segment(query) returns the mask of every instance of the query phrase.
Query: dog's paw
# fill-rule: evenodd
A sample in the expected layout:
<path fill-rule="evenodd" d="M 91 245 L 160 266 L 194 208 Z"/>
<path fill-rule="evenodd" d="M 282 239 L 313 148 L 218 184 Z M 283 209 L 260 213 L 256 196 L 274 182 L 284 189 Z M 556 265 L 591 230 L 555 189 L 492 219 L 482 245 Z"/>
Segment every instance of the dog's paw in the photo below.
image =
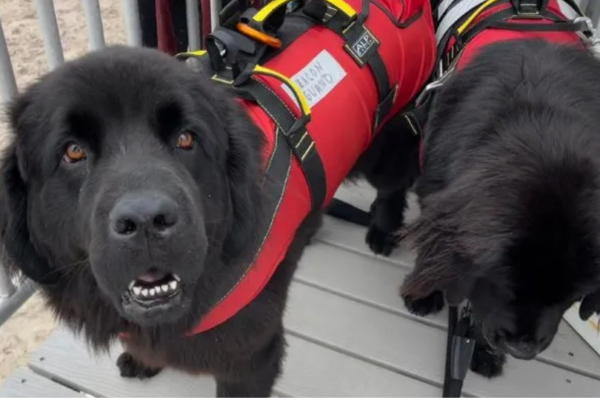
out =
<path fill-rule="evenodd" d="M 488 378 L 496 377 L 502 374 L 504 365 L 506 361 L 506 355 L 497 352 L 487 344 L 481 344 L 477 343 L 474 350 L 470 366 L 471 371 Z"/>
<path fill-rule="evenodd" d="M 366 241 L 372 251 L 376 254 L 385 256 L 389 256 L 394 249 L 397 245 L 397 237 L 394 233 L 385 231 L 373 225 L 371 225 L 368 230 L 366 237 Z"/>
<path fill-rule="evenodd" d="M 435 291 L 430 295 L 424 298 L 419 299 L 415 299 L 407 296 L 402 296 L 406 307 L 411 313 L 420 316 L 424 316 L 437 313 L 441 311 L 444 307 L 445 303 L 443 292 L 439 291 Z"/>
<path fill-rule="evenodd" d="M 162 370 L 158 368 L 153 368 L 147 367 L 135 360 L 131 354 L 124 352 L 119 357 L 117 361 L 117 365 L 120 371 L 120 375 L 123 377 L 145 379 L 150 378 L 158 374 Z"/>

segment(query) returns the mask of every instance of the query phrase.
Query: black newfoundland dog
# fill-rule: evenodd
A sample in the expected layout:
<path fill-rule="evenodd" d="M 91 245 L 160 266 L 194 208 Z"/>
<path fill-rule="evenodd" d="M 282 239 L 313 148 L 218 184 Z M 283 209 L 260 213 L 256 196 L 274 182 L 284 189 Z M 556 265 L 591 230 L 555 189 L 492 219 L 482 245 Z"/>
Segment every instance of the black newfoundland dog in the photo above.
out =
<path fill-rule="evenodd" d="M 455 74 L 436 94 L 429 118 L 424 146 L 424 171 L 416 186 L 422 210 L 421 216 L 405 233 L 413 239 L 418 252 L 415 269 L 404 281 L 402 293 L 408 308 L 419 315 L 439 311 L 446 300 L 454 305 L 468 298 L 474 308 L 478 343 L 471 368 L 489 377 L 501 373 L 506 353 L 521 359 L 531 359 L 548 347 L 555 335 L 563 313 L 575 302 L 583 299 L 581 316 L 586 319 L 595 311 L 600 311 L 600 62 L 588 52 L 539 40 L 521 40 L 494 44 L 486 47 L 461 71 Z"/>
<path fill-rule="evenodd" d="M 320 224 L 320 212 L 306 218 L 282 263 L 259 296 L 227 322 L 201 334 L 183 337 L 213 305 L 224 287 L 232 287 L 241 267 L 245 267 L 254 245 L 256 227 L 267 221 L 261 210 L 266 195 L 262 189 L 262 134 L 228 92 L 206 80 L 184 63 L 155 50 L 115 46 L 83 57 L 53 70 L 19 96 L 10 109 L 10 123 L 16 138 L 5 154 L 1 169 L 0 202 L 0 225 L 6 264 L 13 272 L 21 271 L 37 280 L 56 283 L 41 285 L 42 291 L 59 318 L 75 330 L 82 331 L 94 349 L 104 349 L 123 331 L 130 336 L 123 340 L 126 350 L 117 361 L 123 377 L 151 377 L 167 365 L 194 373 L 206 372 L 216 376 L 218 396 L 268 396 L 280 371 L 284 350 L 282 315 L 291 278 L 305 246 Z M 380 189 L 379 216 L 399 205 L 394 193 L 403 193 L 411 183 L 404 172 L 411 165 L 405 155 L 390 159 L 390 148 L 416 153 L 418 139 L 410 135 L 397 135 L 394 121 L 380 134 L 357 167 Z M 388 232 L 401 226 L 402 212 L 396 212 L 393 218 L 380 219 Z M 390 245 L 389 235 L 378 235 L 376 226 L 371 240 L 379 249 Z M 150 302 L 139 297 L 146 292 L 153 294 Z"/>

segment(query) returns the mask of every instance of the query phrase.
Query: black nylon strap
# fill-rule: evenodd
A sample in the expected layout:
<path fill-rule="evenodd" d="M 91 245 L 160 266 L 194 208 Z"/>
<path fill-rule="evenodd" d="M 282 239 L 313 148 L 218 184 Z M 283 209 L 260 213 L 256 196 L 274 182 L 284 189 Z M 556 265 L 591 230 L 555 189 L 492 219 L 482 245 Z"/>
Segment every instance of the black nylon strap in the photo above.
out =
<path fill-rule="evenodd" d="M 317 210 L 323 205 L 326 195 L 327 190 L 326 175 L 321 159 L 313 139 L 302 122 L 296 118 L 292 112 L 283 101 L 265 85 L 254 79 L 250 79 L 239 91 L 244 95 L 248 95 L 254 99 L 269 115 L 274 120 L 283 136 L 297 159 L 307 180 L 311 196 L 312 209 Z"/>
<path fill-rule="evenodd" d="M 369 62 L 367 62 L 375 78 L 377 85 L 379 96 L 379 101 L 382 102 L 390 90 L 390 84 L 388 75 L 386 67 L 378 51 L 370 57 Z"/>
<path fill-rule="evenodd" d="M 308 0 L 304 8 L 304 13 L 343 37 L 346 43 L 344 48 L 359 66 L 368 65 L 372 72 L 377 85 L 379 103 L 374 118 L 374 129 L 376 129 L 393 108 L 397 87 L 390 87 L 389 74 L 378 50 L 379 42 L 373 34 L 364 24 L 368 17 L 371 0 L 362 0 L 362 9 L 360 14 L 353 20 L 341 11 L 334 8 L 323 0 Z"/>
<path fill-rule="evenodd" d="M 472 336 L 471 327 L 472 324 L 470 306 L 468 303 L 462 310 L 459 317 L 458 306 L 449 306 L 447 341 L 443 394 L 443 398 L 460 398 L 462 393 L 463 383 L 467 373 L 472 357 L 475 345 L 475 340 Z"/>
<path fill-rule="evenodd" d="M 574 32 L 586 30 L 587 26 L 583 21 L 576 23 L 572 21 L 565 21 L 555 22 L 552 24 L 532 24 L 516 23 L 505 21 L 500 21 L 498 22 L 493 22 L 487 27 L 514 31 L 539 32 Z"/>

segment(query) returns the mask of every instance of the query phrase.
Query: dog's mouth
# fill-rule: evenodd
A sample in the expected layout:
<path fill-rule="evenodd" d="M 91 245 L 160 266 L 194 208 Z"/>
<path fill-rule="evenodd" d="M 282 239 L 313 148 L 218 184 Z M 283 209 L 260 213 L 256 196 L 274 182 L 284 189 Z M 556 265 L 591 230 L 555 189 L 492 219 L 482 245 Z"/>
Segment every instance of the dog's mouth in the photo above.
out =
<path fill-rule="evenodd" d="M 169 302 L 181 294 L 182 286 L 180 277 L 175 274 L 168 273 L 148 272 L 131 281 L 128 287 L 127 296 L 134 302 L 145 307 L 151 307 Z"/>

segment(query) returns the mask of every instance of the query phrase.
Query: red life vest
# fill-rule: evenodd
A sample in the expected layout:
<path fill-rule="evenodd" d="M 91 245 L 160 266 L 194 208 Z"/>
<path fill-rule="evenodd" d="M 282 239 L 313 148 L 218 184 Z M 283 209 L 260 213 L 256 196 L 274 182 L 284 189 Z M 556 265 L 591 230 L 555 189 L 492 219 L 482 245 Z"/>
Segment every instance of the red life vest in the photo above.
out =
<path fill-rule="evenodd" d="M 574 31 L 556 29 L 548 31 L 535 30 L 534 28 L 522 31 L 516 29 L 519 27 L 513 25 L 512 29 L 508 24 L 552 25 L 567 23 L 573 19 L 567 16 L 563 10 L 570 6 L 564 1 L 562 8 L 559 0 L 549 0 L 541 14 L 521 15 L 515 9 L 514 2 L 503 0 L 497 0 L 486 6 L 487 2 L 471 11 L 469 18 L 463 22 L 463 32 L 451 37 L 446 47 L 446 53 L 457 52 L 457 48 L 461 47 L 460 56 L 456 56 L 456 68 L 460 69 L 469 62 L 478 51 L 485 46 L 501 41 L 540 38 L 556 43 L 565 44 L 573 44 L 584 48 L 584 44 L 580 35 Z M 496 28 L 492 25 L 479 31 L 478 24 L 489 22 L 493 19 L 502 22 L 503 29 Z M 466 36 L 465 44 L 458 45 L 457 41 L 460 36 Z M 455 29 L 461 29 L 460 25 Z"/>
<path fill-rule="evenodd" d="M 358 159 L 370 144 L 383 124 L 408 104 L 419 92 L 431 75 L 435 59 L 435 36 L 429 0 L 320 0 L 312 10 L 298 9 L 284 18 L 286 22 L 295 13 L 305 13 L 313 19 L 311 25 L 282 50 L 255 70 L 248 82 L 249 99 L 242 96 L 241 102 L 256 125 L 262 131 L 267 142 L 264 157 L 267 180 L 280 184 L 277 198 L 272 207 L 272 223 L 261 233 L 263 240 L 255 255 L 237 282 L 188 335 L 198 334 L 225 322 L 253 300 L 266 285 L 285 256 L 299 226 L 311 211 L 325 207 Z M 224 45 L 237 36 L 231 32 L 215 31 L 214 39 Z M 276 0 L 264 8 L 271 14 L 276 7 L 285 6 L 289 0 Z M 236 78 L 215 73 L 213 80 L 230 83 Z M 280 133 L 294 125 L 289 121 L 296 122 L 296 132 L 289 135 Z M 262 11 L 253 16 L 254 21 L 262 22 Z M 213 61 L 216 53 L 208 46 L 208 54 Z M 286 28 L 285 21 L 281 28 L 283 38 Z M 244 89 L 246 84 L 240 84 L 239 88 Z M 222 70 L 231 72 L 231 67 Z"/>

